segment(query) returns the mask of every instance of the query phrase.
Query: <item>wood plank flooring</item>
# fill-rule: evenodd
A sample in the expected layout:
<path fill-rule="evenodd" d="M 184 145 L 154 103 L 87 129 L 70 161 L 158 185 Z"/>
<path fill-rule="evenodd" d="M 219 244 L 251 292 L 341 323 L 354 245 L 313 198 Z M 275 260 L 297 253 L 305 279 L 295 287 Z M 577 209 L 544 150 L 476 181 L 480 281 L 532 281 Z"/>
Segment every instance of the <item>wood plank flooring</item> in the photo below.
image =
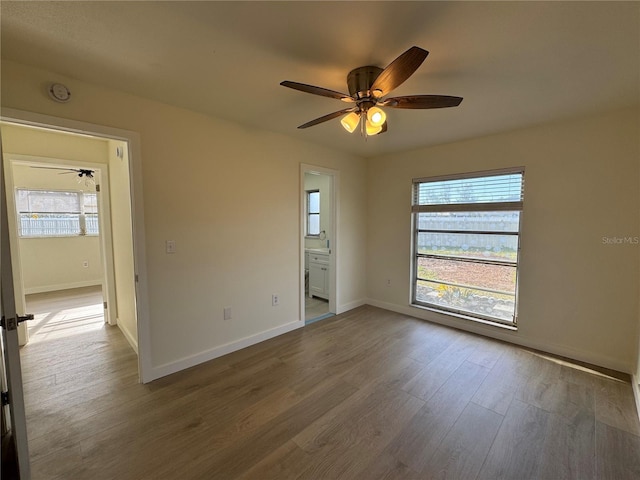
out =
<path fill-rule="evenodd" d="M 137 384 L 136 356 L 117 329 L 101 324 L 72 335 L 51 335 L 49 340 L 32 344 L 22 350 L 28 418 L 28 427 L 34 479 L 88 479 L 278 479 L 518 479 L 640 479 L 640 427 L 629 383 L 504 343 L 457 331 L 372 307 L 362 307 L 146 385 Z"/>

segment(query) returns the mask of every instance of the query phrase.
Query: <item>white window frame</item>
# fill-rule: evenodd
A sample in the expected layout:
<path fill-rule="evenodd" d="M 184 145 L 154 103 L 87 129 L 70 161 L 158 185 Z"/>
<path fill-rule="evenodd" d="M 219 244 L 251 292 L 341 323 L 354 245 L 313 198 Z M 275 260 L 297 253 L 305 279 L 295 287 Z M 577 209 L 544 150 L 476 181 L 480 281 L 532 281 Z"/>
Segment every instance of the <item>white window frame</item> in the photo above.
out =
<path fill-rule="evenodd" d="M 99 229 L 95 232 L 87 232 L 87 215 L 93 215 L 85 211 L 85 196 L 93 195 L 97 197 L 97 192 L 86 192 L 79 190 L 40 189 L 19 187 L 15 191 L 16 197 L 16 218 L 18 223 L 17 228 L 19 238 L 56 238 L 65 237 L 88 236 L 99 236 Z M 55 213 L 71 215 L 78 215 L 79 229 L 78 233 L 69 234 L 59 233 L 48 235 L 32 235 L 24 233 L 21 224 L 21 214 L 49 214 L 52 212 L 41 212 L 31 211 L 25 212 L 20 210 L 18 205 L 17 196 L 19 191 L 34 192 L 47 192 L 73 194 L 77 195 L 80 212 L 55 212 Z M 96 210 L 95 216 L 99 215 Z"/>
<path fill-rule="evenodd" d="M 520 257 L 520 241 L 522 226 L 522 217 L 524 193 L 524 167 L 519 167 L 505 169 L 432 177 L 414 178 L 412 182 L 412 250 L 411 305 L 415 307 L 424 308 L 444 314 L 486 323 L 516 328 L 518 313 L 518 280 L 520 269 L 519 263 Z M 418 238 L 420 233 L 437 233 L 438 229 L 420 229 L 418 223 L 419 214 L 425 212 L 480 212 L 520 211 L 517 233 L 495 230 L 487 231 L 465 230 L 455 233 L 476 234 L 481 235 L 508 234 L 517 236 L 517 249 L 515 262 L 508 261 L 504 262 L 492 260 L 485 260 L 473 257 L 456 257 L 455 261 L 480 263 L 490 265 L 504 265 L 515 266 L 516 272 L 514 299 L 514 314 L 511 322 L 501 318 L 442 305 L 423 301 L 417 299 L 418 281 L 429 281 L 418 277 L 418 265 L 420 257 L 449 259 L 453 258 L 434 254 L 418 253 Z M 511 174 L 522 174 L 520 201 L 494 202 L 444 203 L 432 205 L 419 204 L 417 193 L 419 185 L 432 182 L 439 182 L 451 180 L 476 179 Z M 489 290 L 471 285 L 463 285 L 462 287 L 478 288 L 480 290 Z"/>
<path fill-rule="evenodd" d="M 321 233 L 320 219 L 321 211 L 320 204 L 321 198 L 320 189 L 312 189 L 310 190 L 306 190 L 306 196 L 305 194 L 306 202 L 306 210 L 305 214 L 306 222 L 306 227 L 305 229 L 306 237 L 315 238 L 319 238 Z M 318 196 L 318 212 L 310 212 L 310 195 L 317 192 Z M 318 233 L 310 233 L 310 221 L 311 215 L 317 215 L 318 219 Z"/>

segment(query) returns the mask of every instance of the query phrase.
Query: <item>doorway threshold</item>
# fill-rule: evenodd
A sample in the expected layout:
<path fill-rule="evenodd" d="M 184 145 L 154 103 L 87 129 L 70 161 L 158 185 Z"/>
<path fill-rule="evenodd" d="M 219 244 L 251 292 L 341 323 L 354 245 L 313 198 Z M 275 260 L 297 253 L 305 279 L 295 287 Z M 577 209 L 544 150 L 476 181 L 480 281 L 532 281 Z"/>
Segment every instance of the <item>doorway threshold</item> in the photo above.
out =
<path fill-rule="evenodd" d="M 335 316 L 335 314 L 333 313 L 328 313 L 323 315 L 309 319 L 305 320 L 305 325 L 309 325 L 309 324 Z"/>

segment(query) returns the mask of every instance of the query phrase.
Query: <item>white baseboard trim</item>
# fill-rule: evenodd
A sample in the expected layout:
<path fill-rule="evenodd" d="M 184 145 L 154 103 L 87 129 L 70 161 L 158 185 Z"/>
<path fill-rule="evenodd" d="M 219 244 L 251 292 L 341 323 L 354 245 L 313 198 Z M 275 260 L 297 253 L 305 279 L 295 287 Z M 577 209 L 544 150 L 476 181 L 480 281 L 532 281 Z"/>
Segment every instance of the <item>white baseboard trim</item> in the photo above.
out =
<path fill-rule="evenodd" d="M 346 304 L 340 305 L 336 307 L 336 313 L 337 315 L 348 311 L 366 304 L 367 303 L 366 299 L 360 299 L 355 301 Z"/>
<path fill-rule="evenodd" d="M 180 371 L 214 359 L 233 352 L 289 332 L 305 326 L 305 321 L 295 321 L 235 341 L 227 343 L 203 352 L 183 358 L 179 360 L 161 365 L 152 367 L 151 378 L 147 381 L 152 381 L 157 379 Z"/>
<path fill-rule="evenodd" d="M 640 378 L 637 374 L 633 374 L 632 377 L 632 387 L 634 395 L 636 406 L 637 412 L 640 420 Z"/>
<path fill-rule="evenodd" d="M 520 332 L 505 329 L 493 326 L 448 316 L 427 310 L 407 305 L 403 306 L 373 299 L 367 299 L 367 304 L 435 323 L 481 335 L 556 355 L 625 373 L 631 373 L 630 366 L 620 360 L 606 356 L 583 351 L 566 346 L 524 338 Z"/>
<path fill-rule="evenodd" d="M 123 334 L 126 339 L 137 355 L 138 355 L 138 346 L 137 342 L 129 330 L 122 325 L 119 319 L 117 319 L 117 326 Z"/>
<path fill-rule="evenodd" d="M 97 286 L 102 284 L 101 280 L 89 280 L 87 281 L 74 282 L 68 283 L 42 286 L 25 288 L 24 290 L 25 294 L 33 294 L 64 290 L 92 286 Z"/>

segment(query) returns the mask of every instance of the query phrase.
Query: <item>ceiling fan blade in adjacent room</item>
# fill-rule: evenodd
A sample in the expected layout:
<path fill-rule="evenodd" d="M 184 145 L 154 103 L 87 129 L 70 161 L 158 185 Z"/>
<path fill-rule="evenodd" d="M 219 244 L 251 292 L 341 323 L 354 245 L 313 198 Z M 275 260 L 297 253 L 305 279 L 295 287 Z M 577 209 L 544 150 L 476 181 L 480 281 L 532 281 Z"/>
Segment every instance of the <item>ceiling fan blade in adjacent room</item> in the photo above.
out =
<path fill-rule="evenodd" d="M 389 98 L 380 103 L 381 105 L 386 107 L 410 109 L 428 109 L 452 107 L 458 106 L 462 102 L 463 98 L 462 97 L 439 95 L 415 95 L 411 96 L 405 96 Z"/>
<path fill-rule="evenodd" d="M 348 108 L 328 114 L 308 122 L 304 124 L 299 126 L 298 129 L 303 129 L 325 122 L 331 120 L 347 113 L 352 112 L 357 110 L 357 108 Z"/>
<path fill-rule="evenodd" d="M 346 94 L 331 90 L 320 87 L 296 82 L 288 81 L 282 81 L 280 85 L 297 90 L 304 92 L 336 99 L 341 100 L 347 102 L 354 102 L 353 98 Z"/>
<path fill-rule="evenodd" d="M 63 170 L 71 172 L 76 172 L 77 170 L 69 168 L 57 167 L 39 166 L 31 165 L 30 168 L 46 169 L 53 170 Z"/>
<path fill-rule="evenodd" d="M 377 90 L 382 93 L 376 95 L 378 98 L 386 95 L 396 88 L 411 76 L 415 72 L 425 59 L 429 52 L 418 47 L 414 46 L 402 54 L 386 67 L 375 80 L 371 88 L 372 93 Z"/>

